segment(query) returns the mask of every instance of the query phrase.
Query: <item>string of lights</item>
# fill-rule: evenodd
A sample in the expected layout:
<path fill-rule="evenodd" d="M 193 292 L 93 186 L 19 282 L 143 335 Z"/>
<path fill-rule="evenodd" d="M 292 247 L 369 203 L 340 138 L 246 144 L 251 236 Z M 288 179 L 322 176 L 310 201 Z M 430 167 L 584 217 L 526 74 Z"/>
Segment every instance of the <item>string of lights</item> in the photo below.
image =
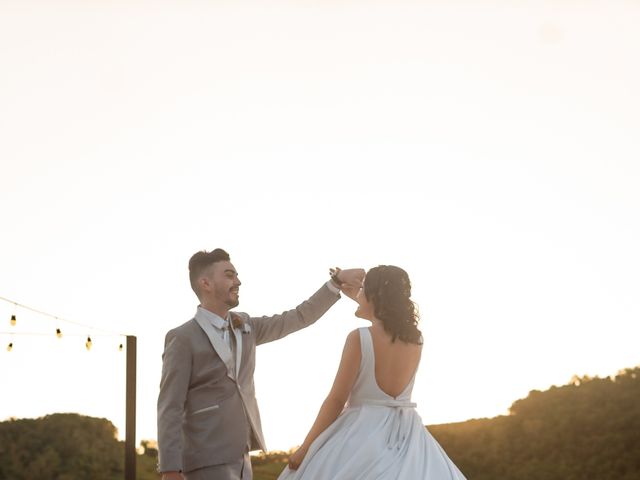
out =
<path fill-rule="evenodd" d="M 48 318 L 54 319 L 58 325 L 59 322 L 83 328 L 90 331 L 86 336 L 85 347 L 89 352 L 93 345 L 92 337 L 125 337 L 128 335 L 110 331 L 78 322 L 72 321 L 26 305 L 17 302 L 7 298 L 0 296 L 0 300 L 13 305 L 15 311 L 10 315 L 9 323 L 12 328 L 17 326 L 18 322 L 17 308 L 26 310 Z M 6 334 L 11 336 L 11 341 L 7 344 L 6 349 L 9 353 L 13 350 L 14 346 L 13 336 L 50 336 L 54 335 L 60 340 L 63 336 L 62 330 L 59 325 L 49 333 L 45 332 L 2 331 L 0 334 Z M 85 334 L 78 334 L 72 333 L 65 336 L 74 337 L 85 337 Z M 121 341 L 118 346 L 118 351 L 123 351 L 124 347 Z"/>

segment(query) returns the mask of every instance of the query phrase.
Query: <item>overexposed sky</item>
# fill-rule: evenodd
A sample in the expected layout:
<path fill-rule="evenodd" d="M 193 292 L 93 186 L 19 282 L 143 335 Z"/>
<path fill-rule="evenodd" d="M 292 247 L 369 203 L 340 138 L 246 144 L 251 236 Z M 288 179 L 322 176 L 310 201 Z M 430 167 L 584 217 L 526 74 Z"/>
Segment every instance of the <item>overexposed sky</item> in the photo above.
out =
<path fill-rule="evenodd" d="M 498 415 L 531 390 L 566 383 L 573 374 L 608 375 L 640 363 L 636 339 L 640 336 L 640 119 L 639 5 L 635 2 L 230 2 L 0 2 L 0 296 L 97 328 L 138 336 L 138 439 L 156 438 L 155 413 L 164 333 L 194 315 L 197 300 L 189 288 L 186 265 L 195 250 L 227 248 L 243 282 L 240 310 L 255 314 L 277 313 L 297 305 L 325 281 L 328 268 L 396 264 L 410 272 L 427 342 L 414 395 L 426 424 Z M 55 321 L 0 302 L 0 381 L 7 389 L 0 404 L 0 419 L 70 411 L 108 418 L 124 431 L 124 355 L 116 349 L 122 339 L 62 323 L 64 339 L 5 332 L 55 332 Z M 366 323 L 353 317 L 354 304 L 344 298 L 316 326 L 259 349 L 256 381 L 267 445 L 286 450 L 302 441 L 330 387 L 347 332 Z M 83 346 L 87 333 L 95 341 L 90 353 Z M 17 312 L 19 325 L 11 328 L 7 319 Z"/>

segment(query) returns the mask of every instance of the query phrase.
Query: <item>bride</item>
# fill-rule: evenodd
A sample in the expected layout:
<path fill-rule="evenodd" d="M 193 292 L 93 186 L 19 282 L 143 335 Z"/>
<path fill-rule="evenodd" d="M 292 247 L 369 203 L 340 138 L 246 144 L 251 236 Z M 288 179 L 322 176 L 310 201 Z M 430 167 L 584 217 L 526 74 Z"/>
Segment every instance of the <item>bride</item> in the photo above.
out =
<path fill-rule="evenodd" d="M 369 270 L 361 287 L 342 286 L 343 292 L 356 300 L 358 304 L 356 316 L 371 321 L 371 327 L 353 330 L 346 339 L 341 361 L 332 389 L 324 402 L 312 427 L 300 448 L 290 457 L 289 464 L 281 474 L 278 480 L 376 480 L 406 479 L 449 480 L 466 480 L 463 475 L 424 426 L 410 398 L 422 350 L 422 335 L 417 327 L 418 317 L 415 306 L 411 299 L 411 286 L 407 273 L 399 267 L 382 265 Z"/>

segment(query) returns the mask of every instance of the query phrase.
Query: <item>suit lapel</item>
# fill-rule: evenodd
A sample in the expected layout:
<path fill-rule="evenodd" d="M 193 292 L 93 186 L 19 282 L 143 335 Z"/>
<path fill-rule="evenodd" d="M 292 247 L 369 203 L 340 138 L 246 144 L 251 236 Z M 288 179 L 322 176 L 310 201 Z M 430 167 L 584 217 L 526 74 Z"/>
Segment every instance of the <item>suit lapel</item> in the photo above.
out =
<path fill-rule="evenodd" d="M 195 318 L 196 321 L 206 334 L 212 346 L 221 359 L 225 364 L 227 368 L 227 376 L 235 381 L 236 377 L 235 373 L 233 370 L 232 354 L 229 348 L 221 337 L 217 333 L 212 325 L 207 321 L 199 318 Z"/>

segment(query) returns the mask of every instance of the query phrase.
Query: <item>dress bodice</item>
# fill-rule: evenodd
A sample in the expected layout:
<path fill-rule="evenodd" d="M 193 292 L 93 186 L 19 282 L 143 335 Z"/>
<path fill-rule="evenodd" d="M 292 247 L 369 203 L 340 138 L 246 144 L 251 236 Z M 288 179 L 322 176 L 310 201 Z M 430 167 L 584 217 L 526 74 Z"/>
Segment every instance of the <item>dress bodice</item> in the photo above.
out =
<path fill-rule="evenodd" d="M 394 407 L 414 407 L 417 405 L 411 401 L 411 396 L 416 374 L 417 368 L 409 382 L 400 395 L 394 397 L 384 392 L 377 383 L 375 376 L 375 355 L 371 333 L 368 327 L 359 328 L 359 332 L 361 351 L 361 359 L 358 373 L 348 401 L 348 407 L 354 407 L 362 405 L 376 405 Z"/>

